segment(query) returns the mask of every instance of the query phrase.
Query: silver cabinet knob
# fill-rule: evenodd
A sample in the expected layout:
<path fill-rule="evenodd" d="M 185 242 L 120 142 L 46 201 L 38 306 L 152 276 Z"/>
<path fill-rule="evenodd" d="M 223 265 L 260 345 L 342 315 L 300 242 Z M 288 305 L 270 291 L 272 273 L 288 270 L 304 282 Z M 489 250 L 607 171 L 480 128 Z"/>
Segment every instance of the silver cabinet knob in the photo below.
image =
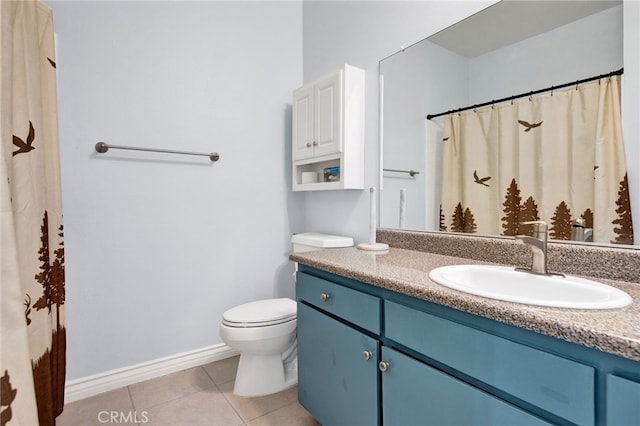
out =
<path fill-rule="evenodd" d="M 364 352 L 363 350 L 363 358 L 368 361 L 371 358 L 372 354 L 370 351 L 365 350 Z"/>
<path fill-rule="evenodd" d="M 326 293 L 322 293 L 320 296 L 320 300 L 323 302 L 325 302 L 329 299 L 329 295 Z"/>
<path fill-rule="evenodd" d="M 378 365 L 380 371 L 384 373 L 385 372 L 387 371 L 389 367 L 389 363 L 387 362 L 381 361 Z"/>
<path fill-rule="evenodd" d="M 313 144 L 313 146 L 318 146 L 318 142 L 316 141 L 314 141 Z"/>
<path fill-rule="evenodd" d="M 310 142 L 307 142 L 306 145 L 307 149 L 308 148 L 312 146 Z"/>

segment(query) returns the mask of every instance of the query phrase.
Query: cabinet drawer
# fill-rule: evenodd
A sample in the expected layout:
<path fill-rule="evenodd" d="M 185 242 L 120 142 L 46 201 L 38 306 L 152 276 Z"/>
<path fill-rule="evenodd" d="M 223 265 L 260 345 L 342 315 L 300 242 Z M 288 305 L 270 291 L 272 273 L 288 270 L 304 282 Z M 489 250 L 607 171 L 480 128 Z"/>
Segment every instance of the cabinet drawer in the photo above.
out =
<path fill-rule="evenodd" d="M 606 425 L 640 425 L 640 383 L 632 381 L 613 375 L 607 375 L 606 380 Z"/>
<path fill-rule="evenodd" d="M 296 282 L 296 294 L 298 299 L 321 309 L 376 334 L 380 334 L 380 321 L 381 300 L 377 297 L 369 295 L 299 271 Z"/>
<path fill-rule="evenodd" d="M 398 425 L 482 425 L 501 426 L 550 425 L 544 421 L 530 414 L 472 386 L 392 349 L 383 346 L 381 360 L 390 366 L 382 375 L 383 424 L 391 426 Z"/>
<path fill-rule="evenodd" d="M 385 301 L 385 333 L 388 338 L 476 379 L 579 425 L 593 425 L 595 421 L 594 392 L 594 369 L 590 367 L 447 320 L 392 302 Z"/>

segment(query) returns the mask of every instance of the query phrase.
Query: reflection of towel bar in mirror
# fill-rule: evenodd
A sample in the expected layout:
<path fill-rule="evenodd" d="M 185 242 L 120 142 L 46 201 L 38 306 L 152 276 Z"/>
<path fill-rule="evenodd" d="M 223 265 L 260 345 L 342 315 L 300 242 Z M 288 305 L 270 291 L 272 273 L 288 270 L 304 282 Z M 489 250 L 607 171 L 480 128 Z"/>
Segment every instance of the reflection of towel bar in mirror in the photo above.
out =
<path fill-rule="evenodd" d="M 98 142 L 95 146 L 95 150 L 99 153 L 106 153 L 110 149 L 118 149 L 131 150 L 152 152 L 156 152 L 185 155 L 206 156 L 213 162 L 219 161 L 220 155 L 216 152 L 206 153 L 202 153 L 183 151 L 170 150 L 150 148 L 132 147 L 127 146 L 111 145 L 104 142 Z"/>
<path fill-rule="evenodd" d="M 412 177 L 420 173 L 420 172 L 413 170 L 406 170 L 390 169 L 386 169 L 386 168 L 382 171 L 401 173 L 406 173 L 410 175 Z"/>

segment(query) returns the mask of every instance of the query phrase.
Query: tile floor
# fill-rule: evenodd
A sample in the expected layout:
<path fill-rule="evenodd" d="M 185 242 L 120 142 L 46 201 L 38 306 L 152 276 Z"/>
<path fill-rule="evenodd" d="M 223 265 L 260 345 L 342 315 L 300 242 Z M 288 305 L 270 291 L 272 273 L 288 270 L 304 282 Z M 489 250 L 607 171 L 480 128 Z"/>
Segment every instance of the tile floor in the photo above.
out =
<path fill-rule="evenodd" d="M 64 411 L 57 419 L 56 426 L 80 426 L 118 424 L 137 425 L 206 426 L 240 426 L 316 426 L 320 424 L 297 402 L 297 387 L 275 394 L 262 397 L 246 398 L 233 395 L 232 390 L 239 357 L 237 356 L 118 389 L 65 405 Z"/>

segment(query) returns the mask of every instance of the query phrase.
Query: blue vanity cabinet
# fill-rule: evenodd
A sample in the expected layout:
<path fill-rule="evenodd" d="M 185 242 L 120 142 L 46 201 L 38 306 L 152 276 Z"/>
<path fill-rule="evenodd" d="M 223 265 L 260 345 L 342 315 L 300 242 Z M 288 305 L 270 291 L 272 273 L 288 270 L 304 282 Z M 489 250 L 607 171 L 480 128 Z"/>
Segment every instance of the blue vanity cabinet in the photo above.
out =
<path fill-rule="evenodd" d="M 396 350 L 383 347 L 381 360 L 385 365 L 382 377 L 383 425 L 437 425 L 441 426 L 476 425 L 508 426 L 547 425 L 550 424 L 466 383 Z"/>
<path fill-rule="evenodd" d="M 379 382 L 378 366 L 379 358 L 379 342 L 374 334 L 379 332 L 381 302 L 379 298 L 304 274 L 299 273 L 297 279 L 298 310 L 297 314 L 298 388 L 298 400 L 322 425 L 376 426 L 379 422 L 378 396 Z"/>
<path fill-rule="evenodd" d="M 640 426 L 640 362 L 618 356 L 374 286 L 302 265 L 297 279 L 298 317 L 299 402 L 325 426 L 342 425 L 356 426 L 489 425 Z"/>

